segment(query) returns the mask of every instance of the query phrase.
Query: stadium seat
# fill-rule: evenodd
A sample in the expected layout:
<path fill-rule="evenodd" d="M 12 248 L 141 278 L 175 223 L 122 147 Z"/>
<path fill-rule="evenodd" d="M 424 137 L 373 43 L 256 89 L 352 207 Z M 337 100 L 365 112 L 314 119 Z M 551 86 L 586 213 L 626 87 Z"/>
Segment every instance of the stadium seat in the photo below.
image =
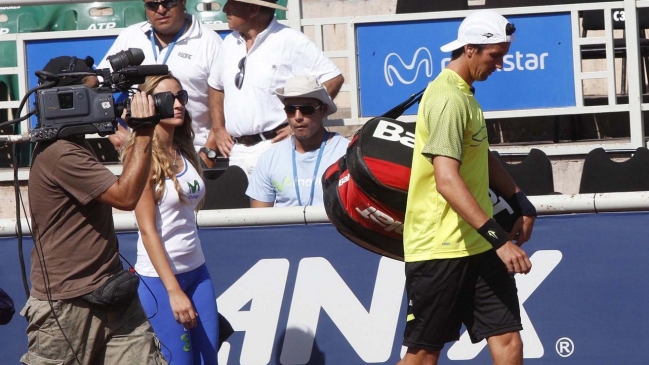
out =
<path fill-rule="evenodd" d="M 499 154 L 495 151 L 491 151 L 500 161 L 505 169 L 510 175 L 519 188 L 528 195 L 545 195 L 554 194 L 554 182 L 552 166 L 551 162 L 545 153 L 538 149 L 533 148 L 523 161 L 515 164 L 505 162 Z"/>
<path fill-rule="evenodd" d="M 204 174 L 205 180 L 206 195 L 204 205 L 202 209 L 206 210 L 215 209 L 225 209 L 250 208 L 250 199 L 245 193 L 248 186 L 248 178 L 245 172 L 239 166 L 229 166 L 222 171 L 215 174 L 213 170 L 207 169 Z M 217 176 L 219 176 L 215 179 L 210 179 Z"/>
<path fill-rule="evenodd" d="M 397 0 L 396 10 L 396 14 L 429 12 L 438 11 L 465 10 L 468 10 L 468 0 Z"/>
<path fill-rule="evenodd" d="M 649 40 L 645 36 L 645 30 L 649 28 L 649 8 L 639 8 L 637 18 L 640 32 L 639 43 L 639 50 L 644 68 L 645 75 L 649 75 Z M 582 32 L 581 37 L 585 38 L 589 31 L 601 31 L 605 30 L 604 19 L 604 11 L 600 10 L 589 10 L 580 12 L 582 20 Z M 621 80 L 622 90 L 626 90 L 626 41 L 624 37 L 613 39 L 613 45 L 614 57 L 622 59 Z M 581 45 L 581 51 L 582 59 L 606 59 L 606 48 L 604 44 L 592 44 L 590 45 Z M 611 15 L 613 29 L 618 30 L 625 30 L 625 21 L 615 14 L 623 9 L 614 9 Z M 643 92 L 647 91 L 647 84 L 643 81 Z"/>
<path fill-rule="evenodd" d="M 104 164 L 109 164 L 113 163 L 115 164 L 120 163 L 119 153 L 112 144 L 108 138 L 86 138 L 87 142 L 92 148 L 99 161 Z"/>
<path fill-rule="evenodd" d="M 99 2 L 57 5 L 47 5 L 43 6 L 47 11 L 47 28 L 51 31 L 84 30 L 123 28 L 146 20 L 145 11 L 141 1 L 137 0 L 131 1 L 109 2 Z"/>
<path fill-rule="evenodd" d="M 187 12 L 195 16 L 202 24 L 218 24 L 227 22 L 226 15 L 222 10 L 227 0 L 187 0 L 186 6 Z M 286 12 L 282 10 L 276 10 L 275 15 L 278 20 L 286 20 Z M 276 3 L 283 6 L 287 5 L 288 0 L 280 0 Z"/>
<path fill-rule="evenodd" d="M 649 149 L 642 147 L 638 148 L 630 159 L 620 162 L 613 161 L 605 150 L 600 147 L 589 152 L 585 158 L 580 183 L 579 194 L 592 193 L 622 192 L 639 191 L 649 191 Z"/>

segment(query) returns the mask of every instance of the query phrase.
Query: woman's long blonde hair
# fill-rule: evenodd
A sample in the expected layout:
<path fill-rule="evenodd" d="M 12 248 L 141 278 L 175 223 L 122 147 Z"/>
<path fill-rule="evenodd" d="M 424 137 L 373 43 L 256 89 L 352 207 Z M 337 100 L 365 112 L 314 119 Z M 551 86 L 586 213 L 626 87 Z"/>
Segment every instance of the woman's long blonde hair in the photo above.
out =
<path fill-rule="evenodd" d="M 173 182 L 182 203 L 189 204 L 187 197 L 183 194 L 175 173 L 172 168 L 172 164 L 171 157 L 167 149 L 162 146 L 157 137 L 157 133 L 154 133 L 152 144 L 152 162 L 153 180 L 155 188 L 155 200 L 158 204 L 164 195 L 165 191 L 165 182 L 166 178 L 170 178 Z M 174 132 L 173 143 L 179 148 L 181 152 L 194 167 L 202 177 L 202 166 L 193 145 L 194 135 L 191 116 L 185 108 L 184 116 L 184 120 L 182 125 L 175 127 Z M 163 80 L 175 80 L 182 87 L 180 81 L 169 73 L 168 75 L 152 76 L 147 77 L 144 83 L 139 86 L 139 90 L 143 91 L 150 95 L 153 95 L 153 91 Z M 132 149 L 135 139 L 135 134 L 131 133 L 124 146 L 121 152 L 121 160 L 124 161 Z M 199 209 L 202 205 L 203 201 L 201 201 L 196 209 Z"/>

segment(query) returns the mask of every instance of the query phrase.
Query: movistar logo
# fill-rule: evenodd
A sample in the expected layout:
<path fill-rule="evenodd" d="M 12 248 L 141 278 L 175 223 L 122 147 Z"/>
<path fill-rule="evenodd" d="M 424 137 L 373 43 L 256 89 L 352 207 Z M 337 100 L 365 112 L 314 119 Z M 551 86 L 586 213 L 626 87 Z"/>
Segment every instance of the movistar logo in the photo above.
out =
<path fill-rule="evenodd" d="M 488 233 L 488 235 L 495 239 L 498 239 L 498 237 L 496 233 L 494 232 L 496 231 L 490 230 L 486 233 Z"/>
<path fill-rule="evenodd" d="M 407 85 L 414 83 L 417 79 L 420 68 L 423 68 L 426 78 L 432 77 L 433 73 L 433 63 L 431 52 L 425 47 L 421 47 L 416 50 L 411 62 L 408 64 L 403 60 L 399 54 L 395 53 L 388 54 L 384 61 L 384 76 L 387 83 L 390 87 L 394 85 L 393 75 L 403 84 Z M 405 78 L 401 73 L 406 73 Z"/>
<path fill-rule="evenodd" d="M 198 181 L 196 179 L 193 184 L 193 185 L 189 182 L 187 182 L 188 187 L 191 193 L 191 194 L 195 194 L 198 191 L 200 191 L 200 185 Z"/>
<path fill-rule="evenodd" d="M 291 180 L 287 175 L 281 182 L 275 181 L 273 179 L 272 184 L 278 192 L 282 193 L 288 186 L 292 185 Z"/>

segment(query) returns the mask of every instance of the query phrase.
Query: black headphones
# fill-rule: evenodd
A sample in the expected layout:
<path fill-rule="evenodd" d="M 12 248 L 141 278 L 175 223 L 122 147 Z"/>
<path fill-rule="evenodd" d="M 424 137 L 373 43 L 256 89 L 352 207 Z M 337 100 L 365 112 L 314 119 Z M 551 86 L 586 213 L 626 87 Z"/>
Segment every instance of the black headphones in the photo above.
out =
<path fill-rule="evenodd" d="M 74 71 L 78 60 L 79 59 L 75 56 L 71 56 L 69 65 L 67 71 Z M 94 59 L 90 56 L 86 56 L 83 60 L 84 64 L 89 68 L 93 68 L 92 67 L 94 64 Z"/>

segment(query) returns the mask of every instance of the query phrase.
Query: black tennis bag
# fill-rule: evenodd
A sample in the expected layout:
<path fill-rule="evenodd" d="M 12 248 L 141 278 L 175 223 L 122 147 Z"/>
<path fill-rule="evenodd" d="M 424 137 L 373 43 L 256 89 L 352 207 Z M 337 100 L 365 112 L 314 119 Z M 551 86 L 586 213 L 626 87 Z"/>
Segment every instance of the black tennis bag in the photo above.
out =
<path fill-rule="evenodd" d="M 408 123 L 385 117 L 377 117 L 370 120 L 354 135 L 345 155 L 326 170 L 322 178 L 325 209 L 329 219 L 339 232 L 356 244 L 373 252 L 398 260 L 403 260 L 403 228 L 414 145 L 415 123 Z M 510 231 L 521 212 L 515 212 L 505 199 L 489 189 L 491 202 L 494 206 L 494 218 L 505 230 Z"/>

